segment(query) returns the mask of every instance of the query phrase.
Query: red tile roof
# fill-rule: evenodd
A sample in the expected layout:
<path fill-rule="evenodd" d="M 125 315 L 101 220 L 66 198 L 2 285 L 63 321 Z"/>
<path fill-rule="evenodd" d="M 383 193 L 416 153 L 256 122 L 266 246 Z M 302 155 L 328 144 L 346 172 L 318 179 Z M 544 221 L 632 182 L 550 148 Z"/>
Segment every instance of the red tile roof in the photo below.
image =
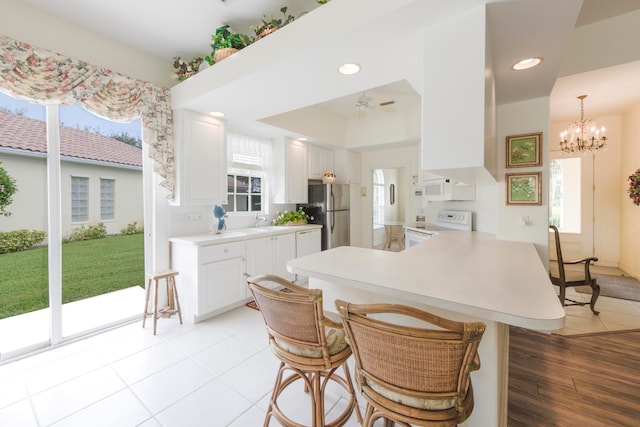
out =
<path fill-rule="evenodd" d="M 112 138 L 70 127 L 60 126 L 61 150 L 61 155 L 64 156 L 142 167 L 142 150 L 130 145 Z M 0 147 L 10 148 L 42 153 L 46 153 L 46 124 L 42 121 L 0 110 Z"/>

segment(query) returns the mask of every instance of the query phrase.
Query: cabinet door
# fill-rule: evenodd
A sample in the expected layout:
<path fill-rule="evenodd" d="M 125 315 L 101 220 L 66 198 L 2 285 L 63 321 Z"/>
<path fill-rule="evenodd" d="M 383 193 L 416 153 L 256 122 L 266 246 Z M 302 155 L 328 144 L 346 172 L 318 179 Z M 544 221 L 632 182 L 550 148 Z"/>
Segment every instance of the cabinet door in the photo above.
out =
<path fill-rule="evenodd" d="M 296 141 L 291 141 L 286 146 L 285 154 L 286 158 L 287 178 L 285 182 L 287 189 L 288 203 L 306 203 L 308 199 L 307 174 L 307 149 L 306 144 Z"/>
<path fill-rule="evenodd" d="M 188 110 L 174 110 L 177 184 L 174 203 L 185 206 L 222 204 L 227 203 L 226 180 L 226 140 L 224 123 L 210 116 Z"/>
<path fill-rule="evenodd" d="M 329 171 L 334 172 L 334 165 L 333 152 L 317 146 L 312 145 L 308 145 L 308 179 L 322 179 L 325 172 Z"/>
<path fill-rule="evenodd" d="M 264 274 L 269 274 L 273 273 L 272 264 L 272 237 L 265 237 L 263 238 L 253 239 L 247 240 L 246 245 L 247 256 L 246 259 L 246 272 L 252 276 Z M 247 296 L 250 296 L 250 291 L 246 289 Z"/>
<path fill-rule="evenodd" d="M 306 203 L 308 199 L 307 188 L 308 179 L 307 176 L 307 147 L 305 143 L 287 138 L 278 139 L 273 142 L 274 165 L 273 188 L 273 203 Z"/>
<path fill-rule="evenodd" d="M 286 268 L 286 265 L 289 260 L 296 258 L 296 250 L 295 233 L 290 233 L 272 237 L 273 259 L 274 260 L 273 269 L 274 274 L 278 275 L 291 281 L 295 280 L 295 274 L 288 272 Z"/>
<path fill-rule="evenodd" d="M 243 258 L 233 258 L 226 260 L 202 265 L 202 279 L 199 289 L 198 316 L 204 315 L 218 309 L 240 302 L 246 298 L 246 292 L 242 277 L 245 267 Z"/>

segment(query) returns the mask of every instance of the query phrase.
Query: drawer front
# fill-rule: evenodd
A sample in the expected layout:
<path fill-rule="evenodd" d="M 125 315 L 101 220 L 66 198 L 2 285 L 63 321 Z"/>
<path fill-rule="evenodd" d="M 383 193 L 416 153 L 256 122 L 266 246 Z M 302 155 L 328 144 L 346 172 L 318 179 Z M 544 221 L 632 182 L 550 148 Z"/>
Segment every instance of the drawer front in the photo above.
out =
<path fill-rule="evenodd" d="M 204 246 L 200 249 L 201 262 L 202 264 L 238 257 L 245 257 L 245 242 L 235 242 L 232 243 Z"/>

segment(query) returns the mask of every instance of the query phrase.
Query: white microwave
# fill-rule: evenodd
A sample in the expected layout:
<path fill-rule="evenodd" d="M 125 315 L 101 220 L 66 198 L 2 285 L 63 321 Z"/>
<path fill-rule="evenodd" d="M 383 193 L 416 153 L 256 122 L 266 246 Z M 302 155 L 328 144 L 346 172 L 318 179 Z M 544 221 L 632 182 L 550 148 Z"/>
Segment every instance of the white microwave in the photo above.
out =
<path fill-rule="evenodd" d="M 423 196 L 425 200 L 432 201 L 467 200 L 475 200 L 475 185 L 462 183 L 452 180 L 444 178 L 439 179 L 429 180 L 424 182 Z"/>

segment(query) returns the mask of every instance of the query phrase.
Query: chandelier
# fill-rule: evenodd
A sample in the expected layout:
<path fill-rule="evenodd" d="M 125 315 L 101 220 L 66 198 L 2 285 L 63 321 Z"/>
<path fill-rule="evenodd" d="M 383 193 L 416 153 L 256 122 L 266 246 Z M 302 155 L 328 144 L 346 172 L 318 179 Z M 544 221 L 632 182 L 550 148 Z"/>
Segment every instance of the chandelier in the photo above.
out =
<path fill-rule="evenodd" d="M 561 133 L 560 148 L 564 153 L 583 153 L 591 151 L 595 152 L 605 148 L 607 139 L 604 126 L 598 129 L 595 121 L 590 119 L 584 120 L 584 100 L 588 95 L 582 95 L 577 97 L 581 103 L 581 113 L 580 120 L 570 124 L 568 128 Z"/>

